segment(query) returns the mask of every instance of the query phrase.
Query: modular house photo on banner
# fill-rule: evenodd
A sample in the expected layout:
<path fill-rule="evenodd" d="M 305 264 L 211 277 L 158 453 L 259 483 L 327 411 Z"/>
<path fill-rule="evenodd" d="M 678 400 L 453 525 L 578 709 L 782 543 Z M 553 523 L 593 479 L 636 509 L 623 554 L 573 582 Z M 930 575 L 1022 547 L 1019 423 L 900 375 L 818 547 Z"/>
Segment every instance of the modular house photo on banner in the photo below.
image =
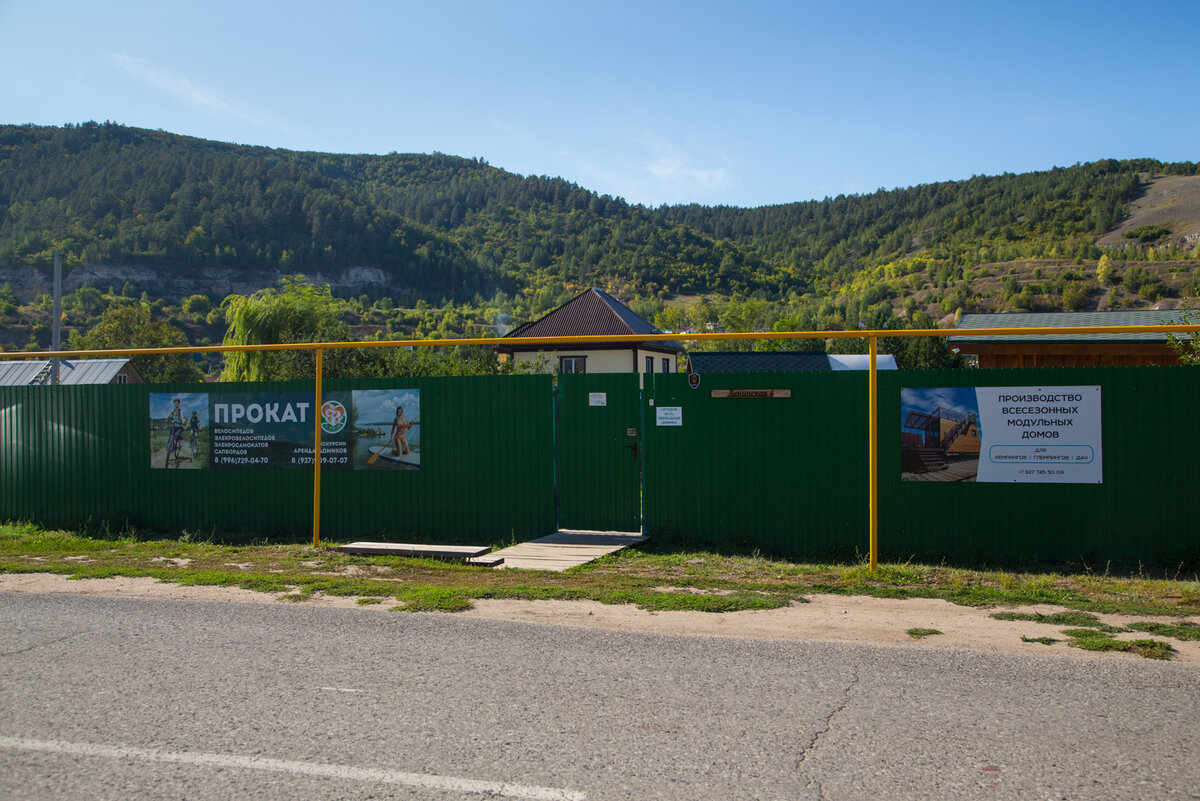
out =
<path fill-rule="evenodd" d="M 902 388 L 901 393 L 901 479 L 906 482 L 1102 483 L 1101 394 L 1100 386 L 1068 386 L 1064 387 L 972 387 Z"/>

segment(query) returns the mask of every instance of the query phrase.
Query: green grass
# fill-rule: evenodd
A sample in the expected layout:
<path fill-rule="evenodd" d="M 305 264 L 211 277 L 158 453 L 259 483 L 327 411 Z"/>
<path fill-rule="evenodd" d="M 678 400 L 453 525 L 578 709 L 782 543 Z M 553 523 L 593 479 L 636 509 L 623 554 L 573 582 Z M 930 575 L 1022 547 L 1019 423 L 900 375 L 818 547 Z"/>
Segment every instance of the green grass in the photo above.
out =
<path fill-rule="evenodd" d="M 1200 625 L 1186 621 L 1176 624 L 1166 624 L 1144 621 L 1131 623 L 1128 627 L 1122 628 L 1104 624 L 1095 615 L 1084 612 L 1072 611 L 1053 614 L 1003 612 L 991 614 L 994 619 L 1030 621 L 1045 624 L 1073 626 L 1077 627 L 1061 631 L 1070 639 L 1068 644 L 1072 647 L 1095 651 L 1114 651 L 1135 653 L 1147 658 L 1169 660 L 1177 650 L 1167 643 L 1153 639 L 1119 640 L 1112 635 L 1120 632 L 1139 631 L 1184 640 L 1200 640 Z M 1022 642 L 1039 642 L 1049 645 L 1059 641 L 1048 637 L 1033 638 L 1022 636 Z"/>
<path fill-rule="evenodd" d="M 1069 646 L 1092 651 L 1111 651 L 1135 653 L 1146 658 L 1164 660 L 1169 660 L 1177 652 L 1170 644 L 1157 640 L 1148 639 L 1128 640 L 1118 640 L 1110 634 L 1089 628 L 1063 630 L 1062 633 L 1070 638 Z"/>
<path fill-rule="evenodd" d="M 412 586 L 395 595 L 400 604 L 393 610 L 409 612 L 426 612 L 430 611 L 451 612 L 461 611 L 471 607 L 471 602 L 466 596 L 449 588 L 432 586 Z"/>
<path fill-rule="evenodd" d="M 1173 624 L 1144 621 L 1130 623 L 1127 630 L 1139 631 L 1183 641 L 1193 641 L 1200 640 L 1200 624 L 1185 621 Z"/>
<path fill-rule="evenodd" d="M 589 600 L 610 604 L 629 604 L 653 611 L 683 610 L 713 612 L 780 608 L 822 593 L 897 598 L 937 598 L 969 606 L 1052 604 L 1072 610 L 1055 616 L 1000 612 L 999 619 L 1033 620 L 1047 624 L 1104 629 L 1095 613 L 1179 616 L 1200 614 L 1200 581 L 1195 576 L 1150 578 L 1141 571 L 1124 575 L 1038 570 L 1000 570 L 914 563 L 881 564 L 873 575 L 864 562 L 833 563 L 770 558 L 760 554 L 732 555 L 690 549 L 682 542 L 678 551 L 652 540 L 646 549 L 630 549 L 561 573 L 519 570 L 501 570 L 422 559 L 352 556 L 302 542 L 265 543 L 248 537 L 222 542 L 213 534 L 186 534 L 174 539 L 132 529 L 69 531 L 47 529 L 27 524 L 0 525 L 0 572 L 50 572 L 81 580 L 114 576 L 145 577 L 182 584 L 237 587 L 300 601 L 319 595 L 399 600 L 400 609 L 466 609 L 474 600 L 487 598 Z M 1182 640 L 1192 635 L 1195 624 L 1183 623 L 1177 630 Z"/>
<path fill-rule="evenodd" d="M 1073 611 L 1052 614 L 1003 612 L 994 613 L 990 615 L 993 619 L 1011 621 L 1028 621 L 1045 624 L 1084 627 L 1104 632 L 1116 632 L 1125 630 L 1102 623 L 1094 614 L 1085 612 Z"/>
<path fill-rule="evenodd" d="M 907 634 L 914 639 L 921 639 L 928 636 L 944 634 L 942 632 L 936 629 L 915 627 L 907 630 Z"/>

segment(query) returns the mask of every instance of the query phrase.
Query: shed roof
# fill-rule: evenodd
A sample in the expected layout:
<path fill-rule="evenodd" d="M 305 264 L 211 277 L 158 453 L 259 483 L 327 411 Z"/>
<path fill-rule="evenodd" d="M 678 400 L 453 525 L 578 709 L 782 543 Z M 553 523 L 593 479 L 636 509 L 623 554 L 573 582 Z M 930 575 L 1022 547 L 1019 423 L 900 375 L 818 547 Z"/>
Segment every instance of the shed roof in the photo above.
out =
<path fill-rule="evenodd" d="M 688 354 L 690 368 L 693 372 L 704 373 L 783 372 L 806 371 L 827 371 L 831 369 L 827 356 L 824 352 L 792 351 L 757 352 L 701 352 L 695 351 Z"/>
<path fill-rule="evenodd" d="M 1167 325 L 1185 322 L 1183 310 L 1137 310 L 1131 311 L 1040 313 L 964 314 L 957 328 L 1024 328 L 1045 327 Z M 1030 335 L 1029 336 L 1007 335 L 989 336 L 985 335 L 955 336 L 947 337 L 950 343 L 1052 342 L 1125 343 L 1166 343 L 1166 333 L 1116 333 L 1070 334 Z M 1188 334 L 1179 334 L 1179 339 L 1190 339 Z"/>
<path fill-rule="evenodd" d="M 39 383 L 36 379 L 39 373 L 46 365 L 46 361 L 13 361 L 5 360 L 0 362 L 0 386 L 18 386 Z"/>
<path fill-rule="evenodd" d="M 60 385 L 90 385 L 111 383 L 117 374 L 129 363 L 129 359 L 120 358 L 116 359 L 61 359 L 59 381 Z M 6 361 L 0 362 L 0 386 L 49 385 L 49 360 L 38 360 Z"/>
<path fill-rule="evenodd" d="M 854 370 L 870 370 L 870 354 L 830 354 L 828 358 L 831 369 L 835 371 Z M 894 355 L 888 354 L 876 354 L 876 370 L 897 370 L 898 368 Z"/>
<path fill-rule="evenodd" d="M 828 355 L 822 352 L 798 351 L 741 352 L 693 352 L 689 354 L 690 370 L 699 373 L 797 372 L 802 371 L 869 370 L 869 355 L 843 354 Z M 886 370 L 898 369 L 894 357 L 886 354 L 878 354 L 877 359 L 877 369 Z"/>
<path fill-rule="evenodd" d="M 607 293 L 597 288 L 591 288 L 543 316 L 538 320 L 521 324 L 507 334 L 505 338 L 520 337 L 531 337 L 654 334 L 664 333 Z M 639 344 L 644 347 L 679 352 L 685 350 L 677 341 L 664 340 Z"/>

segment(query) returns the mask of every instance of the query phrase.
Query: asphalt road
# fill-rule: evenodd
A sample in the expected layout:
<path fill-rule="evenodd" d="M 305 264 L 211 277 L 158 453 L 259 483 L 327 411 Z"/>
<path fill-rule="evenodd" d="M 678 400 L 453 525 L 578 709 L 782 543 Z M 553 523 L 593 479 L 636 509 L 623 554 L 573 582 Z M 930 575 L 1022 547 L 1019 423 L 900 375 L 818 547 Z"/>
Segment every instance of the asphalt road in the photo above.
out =
<path fill-rule="evenodd" d="M 553 799 L 1141 799 L 1200 798 L 1200 672 L 1193 667 L 1144 661 L 1088 660 L 848 645 L 646 635 L 373 611 L 0 593 L 0 799 L 463 799 L 501 797 Z"/>

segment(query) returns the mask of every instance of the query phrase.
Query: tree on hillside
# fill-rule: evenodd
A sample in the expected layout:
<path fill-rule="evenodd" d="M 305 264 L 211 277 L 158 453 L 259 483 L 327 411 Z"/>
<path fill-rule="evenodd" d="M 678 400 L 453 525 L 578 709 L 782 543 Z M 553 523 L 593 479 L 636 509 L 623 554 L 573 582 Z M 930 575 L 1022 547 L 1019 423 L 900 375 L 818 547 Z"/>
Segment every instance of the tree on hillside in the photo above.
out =
<path fill-rule="evenodd" d="M 232 345 L 354 341 L 349 327 L 341 318 L 345 304 L 332 296 L 328 285 L 315 285 L 302 275 L 283 277 L 278 289 L 263 289 L 246 296 L 232 296 L 226 300 L 226 318 L 229 325 L 223 344 Z M 386 348 L 340 348 L 324 350 L 322 372 L 323 378 L 338 378 L 492 374 L 499 370 L 493 350 L 433 349 L 424 348 L 416 352 Z M 273 350 L 269 351 L 238 351 L 227 354 L 222 381 L 266 381 L 313 378 L 315 374 L 315 352 L 311 350 Z"/>
<path fill-rule="evenodd" d="M 106 308 L 95 326 L 85 334 L 72 331 L 69 339 L 71 350 L 108 350 L 126 348 L 147 348 L 184 347 L 189 344 L 185 333 L 164 320 L 153 320 L 149 306 L 142 303 L 123 303 Z M 153 383 L 188 382 L 203 381 L 204 375 L 190 354 L 175 355 L 147 355 L 133 356 L 130 361 L 145 381 Z"/>
<path fill-rule="evenodd" d="M 959 368 L 965 365 L 963 357 L 950 349 L 946 337 L 892 337 L 882 336 L 877 341 L 878 353 L 894 355 L 898 369 L 934 369 Z M 932 318 L 923 311 L 917 311 L 907 323 L 882 310 L 877 310 L 873 318 L 866 321 L 867 327 L 877 330 L 896 329 L 915 329 L 932 330 L 937 327 Z M 863 354 L 868 352 L 869 344 L 866 339 L 850 338 L 838 338 L 830 341 L 828 352 L 836 354 Z"/>
<path fill-rule="evenodd" d="M 9 283 L 4 283 L 0 288 L 0 316 L 8 316 L 14 314 L 18 308 L 18 303 Z"/>

